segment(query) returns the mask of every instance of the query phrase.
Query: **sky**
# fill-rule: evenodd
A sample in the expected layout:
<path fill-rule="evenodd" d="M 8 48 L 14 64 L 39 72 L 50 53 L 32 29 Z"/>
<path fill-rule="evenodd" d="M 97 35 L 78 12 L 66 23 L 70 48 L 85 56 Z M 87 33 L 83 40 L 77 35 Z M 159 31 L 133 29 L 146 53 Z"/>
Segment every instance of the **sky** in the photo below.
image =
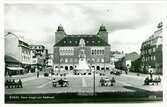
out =
<path fill-rule="evenodd" d="M 80 3 L 68 4 L 59 3 L 55 4 L 5 4 L 4 15 L 4 24 L 5 32 L 12 32 L 24 38 L 24 40 L 30 44 L 36 44 L 40 45 L 41 44 L 45 46 L 51 54 L 53 51 L 53 47 L 55 39 L 55 34 L 57 27 L 61 24 L 64 28 L 65 32 L 68 34 L 96 34 L 98 31 L 101 24 L 105 25 L 108 32 L 109 43 L 112 51 L 123 51 L 126 53 L 132 52 L 136 52 L 140 53 L 141 43 L 154 33 L 153 32 L 157 29 L 156 27 L 159 22 L 162 21 L 163 16 L 162 12 L 163 4 L 159 3 L 109 3 L 105 4 L 93 3 Z"/>

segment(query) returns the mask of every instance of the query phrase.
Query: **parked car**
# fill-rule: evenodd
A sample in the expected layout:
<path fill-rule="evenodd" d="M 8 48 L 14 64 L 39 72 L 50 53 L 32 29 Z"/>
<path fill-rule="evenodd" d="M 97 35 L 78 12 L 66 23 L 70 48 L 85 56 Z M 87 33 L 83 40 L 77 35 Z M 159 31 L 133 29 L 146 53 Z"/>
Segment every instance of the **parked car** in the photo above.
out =
<path fill-rule="evenodd" d="M 55 87 L 59 87 L 57 86 L 64 87 L 68 87 L 69 85 L 69 81 L 66 79 L 62 79 L 62 78 L 58 80 L 56 80 L 55 77 L 52 81 L 52 86 Z"/>
<path fill-rule="evenodd" d="M 110 78 L 112 79 L 107 78 L 103 79 L 102 77 L 99 82 L 100 82 L 100 86 L 113 86 L 115 82 L 116 82 L 114 77 Z"/>

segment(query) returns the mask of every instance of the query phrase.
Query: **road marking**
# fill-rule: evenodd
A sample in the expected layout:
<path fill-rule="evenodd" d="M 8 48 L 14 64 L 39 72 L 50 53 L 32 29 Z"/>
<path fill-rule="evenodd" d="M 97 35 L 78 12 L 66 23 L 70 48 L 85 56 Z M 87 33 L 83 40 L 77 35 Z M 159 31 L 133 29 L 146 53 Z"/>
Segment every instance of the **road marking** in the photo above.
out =
<path fill-rule="evenodd" d="M 84 77 L 82 77 L 82 87 L 87 87 L 87 85 Z"/>
<path fill-rule="evenodd" d="M 131 84 L 124 82 L 117 80 L 115 81 L 117 82 L 127 86 L 133 86 Z"/>
<path fill-rule="evenodd" d="M 37 87 L 37 88 L 41 88 L 52 82 L 53 81 L 50 81 L 48 82 Z"/>

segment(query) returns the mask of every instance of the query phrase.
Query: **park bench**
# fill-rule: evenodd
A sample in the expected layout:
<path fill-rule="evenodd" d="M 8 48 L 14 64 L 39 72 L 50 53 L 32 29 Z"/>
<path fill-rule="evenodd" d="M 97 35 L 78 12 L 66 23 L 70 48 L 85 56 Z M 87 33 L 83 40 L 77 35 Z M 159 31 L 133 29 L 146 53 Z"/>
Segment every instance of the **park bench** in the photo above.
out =
<path fill-rule="evenodd" d="M 150 82 L 153 86 L 155 84 L 159 85 L 157 84 L 161 82 L 161 78 L 150 79 L 147 77 L 146 79 L 145 77 L 144 84 L 145 85 L 150 85 Z"/>
<path fill-rule="evenodd" d="M 101 78 L 103 79 L 100 79 L 100 86 L 103 86 L 101 87 L 106 86 L 113 86 L 115 82 L 116 82 L 114 76 L 112 79 L 104 78 L 106 79 Z"/>
<path fill-rule="evenodd" d="M 57 86 L 64 87 L 68 87 L 69 86 L 69 82 L 66 80 L 61 79 L 57 81 L 54 79 L 53 78 L 52 85 L 54 87 L 59 87 Z"/>
<path fill-rule="evenodd" d="M 8 88 L 23 88 L 22 83 L 23 82 L 19 79 L 18 81 L 12 80 L 6 80 L 5 83 L 5 87 Z"/>

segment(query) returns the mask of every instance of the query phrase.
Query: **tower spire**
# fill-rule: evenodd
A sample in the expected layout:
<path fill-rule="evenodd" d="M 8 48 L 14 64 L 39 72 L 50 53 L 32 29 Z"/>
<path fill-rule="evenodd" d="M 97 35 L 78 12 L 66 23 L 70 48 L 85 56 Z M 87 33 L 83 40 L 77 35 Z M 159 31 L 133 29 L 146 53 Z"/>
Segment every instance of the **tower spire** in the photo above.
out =
<path fill-rule="evenodd" d="M 62 25 L 60 24 L 58 27 L 57 31 L 60 32 L 58 31 L 63 31 L 64 33 L 64 29 Z"/>

